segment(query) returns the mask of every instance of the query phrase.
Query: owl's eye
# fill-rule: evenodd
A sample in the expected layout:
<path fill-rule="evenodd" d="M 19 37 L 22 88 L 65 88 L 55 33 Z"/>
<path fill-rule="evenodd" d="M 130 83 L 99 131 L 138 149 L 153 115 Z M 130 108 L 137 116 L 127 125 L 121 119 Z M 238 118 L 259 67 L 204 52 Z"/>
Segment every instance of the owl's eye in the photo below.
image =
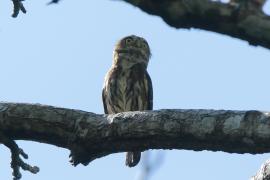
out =
<path fill-rule="evenodd" d="M 147 44 L 146 43 L 142 43 L 141 45 L 143 48 L 147 48 Z"/>
<path fill-rule="evenodd" d="M 132 39 L 130 38 L 128 38 L 125 40 L 126 44 L 130 44 L 132 41 Z"/>

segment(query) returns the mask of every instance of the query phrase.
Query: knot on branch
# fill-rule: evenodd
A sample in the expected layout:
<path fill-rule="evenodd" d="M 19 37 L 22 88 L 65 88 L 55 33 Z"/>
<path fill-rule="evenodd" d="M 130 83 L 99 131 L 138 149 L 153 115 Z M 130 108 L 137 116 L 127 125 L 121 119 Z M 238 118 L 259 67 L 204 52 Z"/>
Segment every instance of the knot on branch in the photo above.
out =
<path fill-rule="evenodd" d="M 70 163 L 74 166 L 76 166 L 81 163 L 81 164 L 85 165 L 85 166 L 89 164 L 90 160 L 89 162 L 89 151 L 88 153 L 85 149 L 78 145 L 73 145 L 72 149 L 71 147 L 71 152 L 69 156 L 70 158 Z"/>
<path fill-rule="evenodd" d="M 36 166 L 32 166 L 24 162 L 20 157 L 20 154 L 24 159 L 28 159 L 28 155 L 20 148 L 18 146 L 15 141 L 9 138 L 1 132 L 0 133 L 0 142 L 10 149 L 11 153 L 11 167 L 13 170 L 13 180 L 19 180 L 22 176 L 20 172 L 20 168 L 21 168 L 34 174 L 38 173 L 39 172 L 39 168 Z"/>
<path fill-rule="evenodd" d="M 93 150 L 92 148 L 88 148 L 84 146 L 85 142 L 76 140 L 78 141 L 75 142 L 74 140 L 73 143 L 69 145 L 70 152 L 69 159 L 70 157 L 70 162 L 73 166 L 77 166 L 78 164 L 82 164 L 85 166 L 86 166 L 91 162 L 96 159 L 107 155 L 111 153 L 109 152 L 103 151 L 99 149 L 95 149 L 94 146 L 95 146 L 93 143 Z"/>

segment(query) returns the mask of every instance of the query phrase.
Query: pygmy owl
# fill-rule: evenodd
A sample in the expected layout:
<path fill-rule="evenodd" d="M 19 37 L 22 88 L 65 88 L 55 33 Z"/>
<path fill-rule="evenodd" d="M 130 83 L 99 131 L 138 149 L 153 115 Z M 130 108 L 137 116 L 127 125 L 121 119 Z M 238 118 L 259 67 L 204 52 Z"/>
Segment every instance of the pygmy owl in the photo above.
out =
<path fill-rule="evenodd" d="M 152 83 L 149 75 L 147 69 L 148 64 L 151 54 L 150 49 L 148 44 L 144 38 L 133 35 L 124 37 L 124 38 L 117 42 L 113 54 L 113 61 L 112 66 L 105 77 L 105 79 L 102 94 L 103 103 L 105 114 L 110 114 L 122 112 L 131 111 L 152 110 L 153 106 L 153 96 Z M 141 152 L 127 152 L 126 159 L 126 165 L 130 167 L 136 166 L 140 160 Z"/>

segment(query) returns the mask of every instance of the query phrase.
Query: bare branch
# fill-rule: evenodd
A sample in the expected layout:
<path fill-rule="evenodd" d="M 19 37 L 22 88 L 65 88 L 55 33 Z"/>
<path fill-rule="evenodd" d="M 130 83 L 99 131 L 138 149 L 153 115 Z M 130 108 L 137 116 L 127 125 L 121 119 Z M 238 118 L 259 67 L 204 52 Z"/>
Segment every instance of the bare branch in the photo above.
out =
<path fill-rule="evenodd" d="M 66 148 L 71 150 L 71 154 L 72 162 L 75 166 L 80 163 L 86 165 L 93 160 L 114 153 L 132 151 L 143 151 L 149 149 L 176 149 L 221 151 L 233 153 L 253 153 L 251 154 L 270 152 L 270 113 L 255 111 L 206 110 L 165 110 L 138 112 L 129 112 L 110 115 L 101 115 L 83 111 L 35 104 L 0 103 L 0 122 L 1 142 L 7 142 L 11 145 L 7 145 L 12 151 L 12 167 L 14 170 L 14 176 L 19 179 L 18 166 L 33 172 L 39 171 L 36 167 L 25 165 L 16 157 L 20 154 L 27 158 L 27 155 L 21 151 L 13 140 L 28 140 L 46 143 Z"/>
<path fill-rule="evenodd" d="M 13 11 L 12 17 L 16 18 L 18 15 L 21 10 L 23 13 L 27 13 L 26 12 L 25 6 L 24 8 L 22 1 L 24 0 L 12 0 L 14 8 Z"/>
<path fill-rule="evenodd" d="M 59 3 L 60 0 L 52 0 L 48 3 L 46 4 L 48 5 L 55 4 Z"/>
<path fill-rule="evenodd" d="M 30 172 L 36 174 L 38 171 L 39 173 L 39 168 L 35 166 L 33 166 L 33 167 L 23 161 L 20 157 L 21 154 L 24 157 L 22 158 L 28 159 L 28 155 L 21 149 L 18 146 L 15 141 L 10 139 L 2 133 L 0 131 L 0 142 L 2 142 L 5 146 L 9 148 L 11 152 L 11 167 L 13 170 L 13 179 L 15 180 L 19 180 L 21 177 L 20 168 L 22 168 L 22 169 Z"/>
<path fill-rule="evenodd" d="M 197 28 L 224 34 L 249 42 L 249 44 L 262 46 L 266 48 L 270 48 L 270 17 L 263 13 L 262 8 L 266 0 L 234 0 L 230 3 L 225 3 L 208 0 L 121 0 L 131 4 L 150 14 L 159 16 L 169 25 L 176 28 Z"/>
<path fill-rule="evenodd" d="M 26 104 L 0 103 L 0 131 L 13 140 L 18 139 L 36 141 L 50 144 L 66 148 L 71 150 L 72 161 L 74 165 L 81 163 L 86 165 L 93 160 L 113 153 L 131 151 L 143 151 L 149 149 L 183 149 L 199 151 L 202 150 L 221 151 L 235 153 L 261 153 L 270 152 L 270 122 L 269 113 L 257 111 L 193 110 L 166 110 L 139 112 L 129 112 L 112 115 L 102 115 L 76 110 L 60 108 L 49 106 Z"/>
<path fill-rule="evenodd" d="M 231 0 L 230 3 L 223 3 L 219 1 L 205 0 L 121 0 L 131 4 L 150 14 L 159 16 L 169 25 L 176 28 L 198 28 L 219 33 L 247 41 L 249 44 L 257 46 L 258 45 L 266 48 L 270 48 L 270 17 L 263 12 L 262 8 L 266 1 L 267 0 Z M 14 10 L 13 17 L 17 17 L 19 11 L 26 12 L 21 0 L 12 0 L 14 5 Z M 57 3 L 60 1 L 58 0 L 52 0 L 47 4 Z"/>

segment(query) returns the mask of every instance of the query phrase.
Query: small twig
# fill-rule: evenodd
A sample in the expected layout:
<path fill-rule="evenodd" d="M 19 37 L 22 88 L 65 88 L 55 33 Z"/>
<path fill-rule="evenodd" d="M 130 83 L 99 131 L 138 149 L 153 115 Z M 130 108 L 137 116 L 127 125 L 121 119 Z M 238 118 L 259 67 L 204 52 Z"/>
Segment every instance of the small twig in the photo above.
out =
<path fill-rule="evenodd" d="M 28 155 L 22 150 L 24 149 L 19 148 L 19 154 L 23 156 L 24 159 L 28 159 Z"/>
<path fill-rule="evenodd" d="M 17 17 L 20 11 L 24 12 L 22 13 L 26 13 L 26 11 L 25 6 L 24 8 L 22 1 L 24 0 L 12 0 L 14 8 L 13 12 L 12 17 L 15 18 Z"/>
<path fill-rule="evenodd" d="M 48 5 L 55 4 L 59 2 L 61 0 L 52 0 L 48 3 L 46 4 Z"/>
<path fill-rule="evenodd" d="M 2 142 L 5 146 L 9 148 L 11 152 L 11 167 L 13 170 L 13 180 L 19 180 L 21 177 L 20 168 L 21 168 L 26 171 L 28 171 L 34 174 L 38 173 L 39 172 L 39 168 L 36 166 L 31 166 L 23 161 L 20 157 L 21 154 L 24 159 L 28 159 L 28 155 L 20 148 L 18 146 L 15 141 L 10 139 L 2 133 L 0 131 L 0 142 Z"/>

